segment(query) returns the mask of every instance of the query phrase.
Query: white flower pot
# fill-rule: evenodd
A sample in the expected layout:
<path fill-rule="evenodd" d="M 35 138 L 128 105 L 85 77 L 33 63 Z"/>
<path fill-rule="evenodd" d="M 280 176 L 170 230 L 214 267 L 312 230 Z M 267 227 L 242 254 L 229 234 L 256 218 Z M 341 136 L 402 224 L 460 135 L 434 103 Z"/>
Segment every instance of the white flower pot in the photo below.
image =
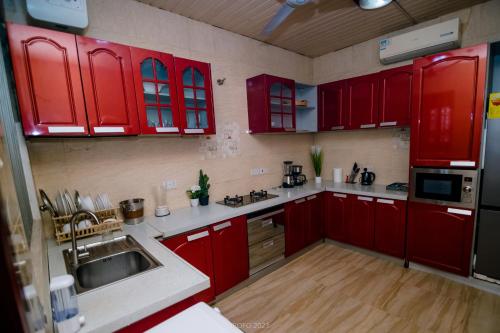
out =
<path fill-rule="evenodd" d="M 197 199 L 190 199 L 191 207 L 197 207 L 199 204 L 199 198 L 195 198 Z"/>
<path fill-rule="evenodd" d="M 318 177 L 317 175 L 315 178 L 315 182 L 316 184 L 320 184 L 322 181 L 322 177 L 320 176 Z"/>

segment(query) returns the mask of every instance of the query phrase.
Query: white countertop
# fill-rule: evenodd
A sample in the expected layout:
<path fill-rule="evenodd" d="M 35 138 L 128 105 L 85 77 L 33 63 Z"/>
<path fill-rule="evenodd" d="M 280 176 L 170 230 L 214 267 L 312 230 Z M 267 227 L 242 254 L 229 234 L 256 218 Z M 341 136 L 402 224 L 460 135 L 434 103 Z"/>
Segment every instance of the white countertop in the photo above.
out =
<path fill-rule="evenodd" d="M 145 217 L 145 223 L 133 226 L 125 225 L 122 232 L 114 232 L 114 237 L 130 234 L 152 255 L 160 262 L 163 266 L 79 295 L 80 313 L 86 317 L 86 323 L 80 332 L 106 332 L 116 330 L 172 305 L 209 287 L 209 278 L 162 245 L 155 237 L 169 237 L 253 212 L 326 191 L 399 200 L 407 200 L 407 192 L 387 191 L 384 185 L 363 186 L 358 184 L 335 183 L 327 181 L 321 184 L 309 183 L 303 186 L 289 189 L 275 188 L 268 190 L 269 193 L 276 194 L 280 197 L 237 208 L 232 208 L 212 202 L 207 206 L 189 207 L 174 210 L 168 217 Z M 62 250 L 71 247 L 71 242 L 58 246 L 55 241 L 51 240 L 48 248 L 50 277 L 66 274 Z M 100 236 L 78 240 L 78 246 L 101 240 Z"/>
<path fill-rule="evenodd" d="M 125 225 L 122 232 L 114 232 L 114 237 L 127 234 L 132 236 L 152 255 L 163 265 L 157 268 L 91 291 L 78 295 L 80 314 L 85 316 L 86 322 L 79 332 L 110 332 L 126 326 L 160 310 L 164 309 L 205 289 L 210 286 L 209 278 L 179 257 L 154 238 L 161 235 L 158 231 L 144 223 L 134 226 Z M 71 247 L 71 243 L 67 243 L 57 246 L 56 241 L 50 240 L 48 252 L 50 277 L 67 274 L 61 250 Z M 99 236 L 78 240 L 78 245 L 99 241 L 102 237 Z"/>

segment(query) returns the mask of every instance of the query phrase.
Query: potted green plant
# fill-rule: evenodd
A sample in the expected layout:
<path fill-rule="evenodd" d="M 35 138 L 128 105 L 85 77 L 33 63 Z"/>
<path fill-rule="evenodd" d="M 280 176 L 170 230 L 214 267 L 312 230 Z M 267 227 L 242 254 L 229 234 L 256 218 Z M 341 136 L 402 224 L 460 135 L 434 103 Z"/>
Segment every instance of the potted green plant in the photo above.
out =
<path fill-rule="evenodd" d="M 315 183 L 320 183 L 322 182 L 321 175 L 323 160 L 323 154 L 322 150 L 320 146 L 312 146 L 311 149 L 311 157 L 315 173 Z"/>
<path fill-rule="evenodd" d="M 209 199 L 209 192 L 210 184 L 208 183 L 209 179 L 208 175 L 203 173 L 203 172 L 200 168 L 199 175 L 199 180 L 200 194 L 199 199 L 200 205 L 204 206 L 208 205 Z"/>
<path fill-rule="evenodd" d="M 198 206 L 199 202 L 200 192 L 201 194 L 201 189 L 199 185 L 192 185 L 190 189 L 186 191 L 187 194 L 190 200 L 191 207 L 195 207 Z"/>

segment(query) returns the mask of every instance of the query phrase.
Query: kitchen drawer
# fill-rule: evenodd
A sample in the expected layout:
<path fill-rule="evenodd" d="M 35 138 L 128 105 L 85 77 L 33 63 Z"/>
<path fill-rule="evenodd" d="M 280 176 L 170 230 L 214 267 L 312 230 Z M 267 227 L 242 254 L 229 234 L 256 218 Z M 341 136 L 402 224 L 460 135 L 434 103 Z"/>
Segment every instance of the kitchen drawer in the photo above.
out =
<path fill-rule="evenodd" d="M 277 223 L 274 215 L 270 217 L 265 219 L 259 219 L 248 223 L 247 227 L 248 231 L 248 241 L 250 246 L 257 243 L 283 233 L 284 233 L 284 226 Z"/>
<path fill-rule="evenodd" d="M 250 269 L 254 268 L 284 254 L 285 247 L 285 243 L 284 234 L 278 234 L 271 238 L 257 243 L 249 247 Z"/>

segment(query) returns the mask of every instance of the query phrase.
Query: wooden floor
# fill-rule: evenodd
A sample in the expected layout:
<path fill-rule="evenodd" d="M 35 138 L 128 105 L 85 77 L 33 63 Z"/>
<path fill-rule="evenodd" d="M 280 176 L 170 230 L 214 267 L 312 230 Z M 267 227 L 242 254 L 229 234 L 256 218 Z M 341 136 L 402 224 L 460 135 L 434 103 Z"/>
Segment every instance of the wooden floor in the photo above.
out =
<path fill-rule="evenodd" d="M 225 316 L 245 332 L 448 332 L 500 332 L 500 297 L 424 272 L 404 268 L 392 262 L 324 243 L 319 245 L 302 256 L 216 304 Z"/>

